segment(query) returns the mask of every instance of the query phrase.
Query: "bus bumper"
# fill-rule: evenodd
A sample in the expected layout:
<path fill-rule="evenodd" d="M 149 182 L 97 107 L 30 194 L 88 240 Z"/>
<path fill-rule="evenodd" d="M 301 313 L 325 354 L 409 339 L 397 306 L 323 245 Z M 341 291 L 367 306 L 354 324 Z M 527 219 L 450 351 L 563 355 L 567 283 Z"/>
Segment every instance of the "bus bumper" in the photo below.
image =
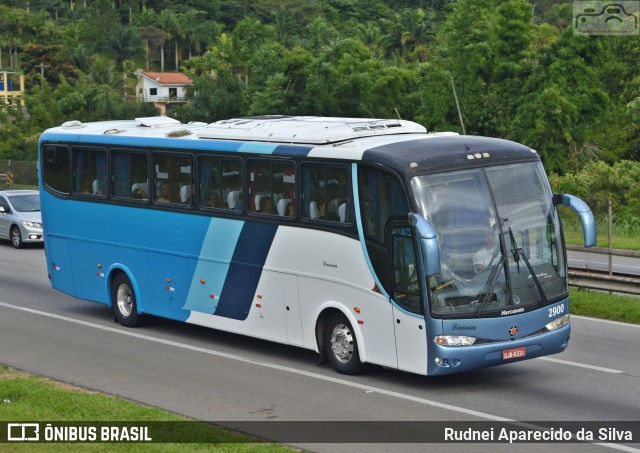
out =
<path fill-rule="evenodd" d="M 429 362 L 427 368 L 427 375 L 444 375 L 463 372 L 488 367 L 512 363 L 534 358 L 558 353 L 564 351 L 568 347 L 572 325 L 569 324 L 554 331 L 516 340 L 468 346 L 461 346 L 455 347 L 438 345 L 433 342 L 429 346 Z"/>

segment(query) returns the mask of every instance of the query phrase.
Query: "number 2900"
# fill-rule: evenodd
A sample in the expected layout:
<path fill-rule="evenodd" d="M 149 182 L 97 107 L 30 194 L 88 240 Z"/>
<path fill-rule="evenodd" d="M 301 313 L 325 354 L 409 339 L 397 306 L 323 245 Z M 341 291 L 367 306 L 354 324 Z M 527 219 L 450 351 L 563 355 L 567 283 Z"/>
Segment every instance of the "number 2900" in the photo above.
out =
<path fill-rule="evenodd" d="M 565 306 L 566 305 L 562 304 L 561 305 L 557 305 L 548 309 L 549 311 L 549 316 L 550 318 L 564 313 L 565 311 Z"/>

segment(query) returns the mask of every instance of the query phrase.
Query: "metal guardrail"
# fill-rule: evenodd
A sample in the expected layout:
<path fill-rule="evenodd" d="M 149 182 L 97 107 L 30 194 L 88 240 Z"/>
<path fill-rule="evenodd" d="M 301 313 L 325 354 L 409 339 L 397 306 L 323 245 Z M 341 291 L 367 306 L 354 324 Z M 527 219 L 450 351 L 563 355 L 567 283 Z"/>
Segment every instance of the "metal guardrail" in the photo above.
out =
<path fill-rule="evenodd" d="M 0 173 L 0 183 L 4 183 L 10 188 L 12 187 L 13 183 L 13 173 L 10 171 L 6 173 Z"/>
<path fill-rule="evenodd" d="M 640 278 L 618 276 L 614 276 L 574 270 L 568 270 L 569 285 L 575 287 L 591 289 L 636 295 L 640 295 Z"/>

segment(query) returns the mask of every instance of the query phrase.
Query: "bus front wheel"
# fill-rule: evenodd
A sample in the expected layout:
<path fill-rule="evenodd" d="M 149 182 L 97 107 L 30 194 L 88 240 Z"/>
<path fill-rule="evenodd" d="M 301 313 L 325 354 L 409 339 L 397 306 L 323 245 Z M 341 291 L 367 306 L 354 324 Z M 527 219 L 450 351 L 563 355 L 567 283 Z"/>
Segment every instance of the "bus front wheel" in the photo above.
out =
<path fill-rule="evenodd" d="M 116 320 L 122 325 L 128 327 L 133 327 L 139 325 L 142 317 L 138 313 L 137 308 L 136 295 L 130 280 L 124 273 L 120 273 L 114 277 L 111 285 L 112 297 L 112 304 Z"/>
<path fill-rule="evenodd" d="M 341 313 L 334 313 L 327 321 L 324 339 L 325 343 L 325 350 L 329 361 L 336 371 L 343 374 L 354 375 L 363 372 L 364 364 L 360 361 L 357 341 L 352 327 L 347 318 Z"/>

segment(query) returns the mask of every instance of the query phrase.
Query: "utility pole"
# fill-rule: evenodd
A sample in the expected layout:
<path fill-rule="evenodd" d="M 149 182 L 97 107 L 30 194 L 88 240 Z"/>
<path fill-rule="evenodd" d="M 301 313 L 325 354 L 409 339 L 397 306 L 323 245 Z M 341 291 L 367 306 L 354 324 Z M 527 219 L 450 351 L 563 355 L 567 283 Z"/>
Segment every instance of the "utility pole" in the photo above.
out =
<path fill-rule="evenodd" d="M 34 66 L 41 68 L 40 69 L 41 75 L 42 77 L 43 82 L 45 78 L 44 69 L 49 67 L 50 65 L 45 64 L 41 62 L 40 64 Z"/>
<path fill-rule="evenodd" d="M 613 265 L 612 236 L 612 200 L 610 197 L 608 200 L 608 239 L 609 269 L 609 273 L 610 277 L 613 274 L 612 269 Z"/>
<path fill-rule="evenodd" d="M 449 77 L 450 79 L 453 92 L 457 109 L 459 117 L 459 119 L 462 129 L 464 135 L 466 135 L 466 132 L 461 112 L 455 87 L 454 81 L 452 76 L 450 72 L 448 72 Z"/>

